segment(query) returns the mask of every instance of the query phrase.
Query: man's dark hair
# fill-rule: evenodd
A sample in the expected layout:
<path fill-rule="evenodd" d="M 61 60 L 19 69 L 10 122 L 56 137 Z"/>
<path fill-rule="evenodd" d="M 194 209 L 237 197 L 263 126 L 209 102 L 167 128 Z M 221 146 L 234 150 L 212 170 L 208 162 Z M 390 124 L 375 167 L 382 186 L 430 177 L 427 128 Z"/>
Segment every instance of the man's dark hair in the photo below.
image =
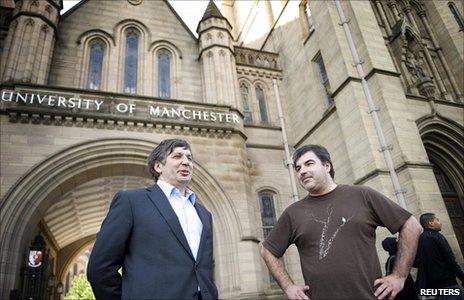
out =
<path fill-rule="evenodd" d="M 148 167 L 150 173 L 155 181 L 156 182 L 160 175 L 154 168 L 154 166 L 157 161 L 165 164 L 167 156 L 172 153 L 175 148 L 180 147 L 186 150 L 191 150 L 190 146 L 188 142 L 182 139 L 166 139 L 161 142 L 150 154 L 147 159 Z"/>
<path fill-rule="evenodd" d="M 420 222 L 421 226 L 425 229 L 425 228 L 429 228 L 429 222 L 433 221 L 433 219 L 437 216 L 433 213 L 425 213 L 420 216 Z"/>
<path fill-rule="evenodd" d="M 292 156 L 294 166 L 296 167 L 296 163 L 298 159 L 306 153 L 309 152 L 313 152 L 323 164 L 328 163 L 329 163 L 330 167 L 330 171 L 329 173 L 332 179 L 334 179 L 335 172 L 331 159 L 330 155 L 326 148 L 322 146 L 318 145 L 306 145 L 294 151 L 293 158 Z"/>
<path fill-rule="evenodd" d="M 382 245 L 383 249 L 389 253 L 389 255 L 396 255 L 397 253 L 397 242 L 396 238 L 392 237 L 387 237 L 382 241 Z"/>

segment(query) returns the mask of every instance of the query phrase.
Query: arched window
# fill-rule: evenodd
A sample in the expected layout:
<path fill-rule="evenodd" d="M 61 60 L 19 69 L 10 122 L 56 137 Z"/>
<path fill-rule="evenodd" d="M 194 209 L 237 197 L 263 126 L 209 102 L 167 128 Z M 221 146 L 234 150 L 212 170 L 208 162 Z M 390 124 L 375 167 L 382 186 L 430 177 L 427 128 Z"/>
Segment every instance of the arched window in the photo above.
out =
<path fill-rule="evenodd" d="M 104 52 L 104 46 L 101 41 L 97 41 L 92 43 L 90 47 L 90 51 L 89 64 L 87 80 L 87 89 L 93 89 L 97 90 L 101 88 L 102 76 L 102 71 Z"/>
<path fill-rule="evenodd" d="M 134 30 L 130 30 L 127 34 L 126 39 L 125 59 L 124 82 L 124 92 L 135 94 L 137 90 L 137 76 L 138 54 L 138 40 L 139 36 Z"/>
<path fill-rule="evenodd" d="M 262 191 L 258 193 L 261 215 L 261 219 L 263 234 L 265 240 L 277 222 L 275 206 L 275 193 L 271 191 Z M 273 276 L 269 272 L 269 281 L 271 285 L 277 284 Z M 280 260 L 284 263 L 283 259 Z"/>
<path fill-rule="evenodd" d="M 249 86 L 244 82 L 243 81 L 240 85 L 240 91 L 242 99 L 242 102 L 244 110 L 244 122 L 248 124 L 251 124 L 253 121 L 252 116 L 252 112 L 250 108 L 249 101 Z"/>
<path fill-rule="evenodd" d="M 256 97 L 257 97 L 260 114 L 261 120 L 262 123 L 266 124 L 269 122 L 266 107 L 264 90 L 262 86 L 263 85 L 258 84 L 255 89 Z"/>
<path fill-rule="evenodd" d="M 460 29 L 459 31 L 464 31 L 464 21 L 462 17 L 459 13 L 459 11 L 458 11 L 455 3 L 450 1 L 449 3 L 448 1 L 448 6 L 456 21 L 457 22 Z"/>
<path fill-rule="evenodd" d="M 159 97 L 164 98 L 169 98 L 170 96 L 170 56 L 168 52 L 164 50 L 163 50 L 159 52 L 158 57 L 158 93 Z"/>
<path fill-rule="evenodd" d="M 334 99 L 333 99 L 329 80 L 322 55 L 318 52 L 314 61 L 316 63 L 321 83 L 324 87 L 326 96 L 327 102 L 329 106 L 333 106 L 334 104 Z"/>
<path fill-rule="evenodd" d="M 263 237 L 266 238 L 269 234 L 272 229 L 275 225 L 277 220 L 276 217 L 275 205 L 274 204 L 275 193 L 271 191 L 262 191 L 258 193 L 261 213 L 262 228 L 263 230 Z"/>

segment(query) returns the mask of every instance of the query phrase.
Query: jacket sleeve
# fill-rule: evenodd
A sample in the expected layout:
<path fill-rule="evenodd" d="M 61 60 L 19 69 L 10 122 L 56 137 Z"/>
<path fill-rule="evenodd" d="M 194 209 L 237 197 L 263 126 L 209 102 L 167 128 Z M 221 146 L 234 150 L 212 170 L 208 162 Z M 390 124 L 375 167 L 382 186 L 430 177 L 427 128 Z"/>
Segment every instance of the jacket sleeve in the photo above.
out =
<path fill-rule="evenodd" d="M 130 237 L 132 226 L 132 212 L 129 199 L 119 192 L 113 198 L 108 214 L 102 224 L 90 256 L 87 271 L 87 276 L 97 300 L 98 299 L 121 299 L 121 292 L 122 278 L 118 271 L 122 267 L 126 250 L 126 244 Z"/>
<path fill-rule="evenodd" d="M 455 257 L 449 244 L 446 239 L 442 234 L 438 234 L 438 238 L 436 239 L 440 253 L 444 259 L 450 271 L 462 281 L 464 281 L 464 273 L 456 261 Z"/>

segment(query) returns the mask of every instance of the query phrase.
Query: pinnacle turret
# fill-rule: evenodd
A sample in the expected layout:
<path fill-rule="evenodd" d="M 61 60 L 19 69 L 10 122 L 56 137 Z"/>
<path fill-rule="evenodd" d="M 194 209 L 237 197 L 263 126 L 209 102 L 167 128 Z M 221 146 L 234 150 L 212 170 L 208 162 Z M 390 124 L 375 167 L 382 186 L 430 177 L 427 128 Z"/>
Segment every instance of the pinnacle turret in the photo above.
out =
<path fill-rule="evenodd" d="M 210 0 L 203 16 L 200 22 L 210 18 L 212 17 L 225 19 L 225 18 L 221 13 L 215 4 L 213 0 Z"/>

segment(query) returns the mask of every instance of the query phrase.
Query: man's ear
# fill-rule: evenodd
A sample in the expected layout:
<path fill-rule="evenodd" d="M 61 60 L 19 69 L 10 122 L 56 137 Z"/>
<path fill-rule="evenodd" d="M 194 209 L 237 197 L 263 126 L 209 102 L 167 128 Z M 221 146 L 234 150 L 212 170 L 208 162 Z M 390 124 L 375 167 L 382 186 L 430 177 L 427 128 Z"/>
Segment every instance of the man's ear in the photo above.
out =
<path fill-rule="evenodd" d="M 429 229 L 433 227 L 432 224 L 434 220 L 433 218 L 432 220 L 428 221 L 427 224 L 427 228 L 429 228 Z"/>
<path fill-rule="evenodd" d="M 325 167 L 327 171 L 327 173 L 330 173 L 331 169 L 331 164 L 329 162 L 325 162 Z"/>
<path fill-rule="evenodd" d="M 155 161 L 154 166 L 154 170 L 160 174 L 161 174 L 161 172 L 163 164 L 159 161 Z"/>

